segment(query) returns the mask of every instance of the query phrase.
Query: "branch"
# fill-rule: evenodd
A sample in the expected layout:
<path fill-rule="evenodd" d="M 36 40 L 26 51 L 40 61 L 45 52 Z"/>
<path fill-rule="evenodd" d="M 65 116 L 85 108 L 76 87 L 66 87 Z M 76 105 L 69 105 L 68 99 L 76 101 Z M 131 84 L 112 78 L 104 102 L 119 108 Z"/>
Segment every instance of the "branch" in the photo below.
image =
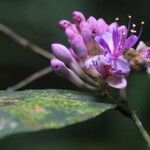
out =
<path fill-rule="evenodd" d="M 134 111 L 133 113 L 132 111 L 132 118 L 139 130 L 146 142 L 147 142 L 148 146 L 149 148 L 150 146 L 150 137 L 147 132 L 144 128 L 140 120 Z"/>
<path fill-rule="evenodd" d="M 33 74 L 27 78 L 22 81 L 11 87 L 7 88 L 8 91 L 15 91 L 23 87 L 24 86 L 25 86 L 35 80 L 51 72 L 53 70 L 49 67 L 47 67 Z"/>
<path fill-rule="evenodd" d="M 144 139 L 147 143 L 149 148 L 150 148 L 150 137 L 148 133 L 143 126 L 140 120 L 134 110 L 132 109 L 127 101 L 126 94 L 126 89 L 122 89 L 124 90 L 120 90 L 120 96 L 119 98 L 117 110 L 118 110 L 125 116 L 131 118 L 134 122 L 135 124 L 138 128 Z"/>
<path fill-rule="evenodd" d="M 6 26 L 0 23 L 0 34 L 5 36 L 12 40 L 16 43 L 20 45 L 25 48 L 30 49 L 32 51 L 33 51 L 38 54 L 48 59 L 52 59 L 54 57 L 53 55 L 42 48 L 31 42 L 19 35 L 10 29 Z"/>

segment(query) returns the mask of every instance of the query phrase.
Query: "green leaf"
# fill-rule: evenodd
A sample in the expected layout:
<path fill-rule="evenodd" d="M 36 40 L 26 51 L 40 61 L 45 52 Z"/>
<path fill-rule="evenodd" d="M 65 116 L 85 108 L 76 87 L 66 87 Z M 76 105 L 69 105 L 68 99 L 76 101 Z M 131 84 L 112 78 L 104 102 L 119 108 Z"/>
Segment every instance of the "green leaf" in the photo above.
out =
<path fill-rule="evenodd" d="M 114 107 L 116 106 L 112 104 L 96 102 L 97 98 L 89 95 L 86 93 L 72 91 L 66 90 L 26 90 L 28 91 L 8 92 L 4 91 L 0 91 L 0 138 L 4 137 L 4 136 L 17 133 L 26 132 L 37 131 L 45 129 L 55 129 L 60 128 L 92 118 L 110 109 L 116 108 Z"/>

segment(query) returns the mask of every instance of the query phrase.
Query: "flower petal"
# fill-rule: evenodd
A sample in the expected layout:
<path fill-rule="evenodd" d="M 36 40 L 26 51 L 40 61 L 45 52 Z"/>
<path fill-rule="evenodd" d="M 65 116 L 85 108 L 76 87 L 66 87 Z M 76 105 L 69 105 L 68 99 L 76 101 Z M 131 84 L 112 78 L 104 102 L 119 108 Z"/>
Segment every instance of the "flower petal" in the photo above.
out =
<path fill-rule="evenodd" d="M 113 31 L 112 35 L 114 48 L 114 51 L 117 50 L 120 42 L 120 38 L 118 30 L 118 28 L 114 28 Z"/>
<path fill-rule="evenodd" d="M 125 28 L 127 27 L 123 25 L 119 27 L 118 26 L 118 31 L 120 35 L 125 35 L 125 38 L 127 36 L 128 32 L 127 28 Z"/>
<path fill-rule="evenodd" d="M 123 89 L 127 86 L 127 82 L 125 78 L 123 77 L 119 77 L 121 78 L 114 76 L 109 76 L 106 80 L 107 83 L 112 87 L 118 89 Z"/>
<path fill-rule="evenodd" d="M 124 49 L 128 49 L 133 47 L 137 41 L 138 39 L 139 38 L 135 35 L 132 35 L 128 37 L 123 46 Z"/>
<path fill-rule="evenodd" d="M 103 40 L 107 43 L 108 46 L 110 51 L 113 52 L 114 50 L 113 37 L 112 33 L 108 32 L 106 32 L 101 36 Z"/>
<path fill-rule="evenodd" d="M 116 22 L 114 22 L 110 24 L 109 27 L 109 31 L 112 32 L 114 32 L 112 31 L 116 28 L 118 28 L 118 23 Z"/>
<path fill-rule="evenodd" d="M 138 50 L 138 52 L 147 47 L 147 45 L 142 41 L 140 41 L 136 49 L 137 52 Z"/>
<path fill-rule="evenodd" d="M 105 78 L 111 74 L 110 70 L 111 66 L 110 61 L 107 59 L 108 58 L 102 55 L 97 55 L 97 56 L 93 58 L 93 63 L 98 72 L 100 73 L 103 78 Z"/>
<path fill-rule="evenodd" d="M 116 63 L 112 63 L 112 67 L 114 70 L 114 74 L 118 75 L 116 76 L 124 75 L 128 75 L 130 71 L 130 67 L 128 61 L 122 56 L 121 56 L 116 60 L 113 61 Z"/>
<path fill-rule="evenodd" d="M 94 64 L 93 63 L 93 57 L 92 57 L 88 59 L 84 62 L 85 67 L 88 69 L 95 68 Z"/>
<path fill-rule="evenodd" d="M 96 36 L 95 39 L 96 41 L 99 45 L 104 51 L 104 53 L 108 53 L 106 52 L 110 51 L 109 45 L 107 43 L 101 36 Z"/>

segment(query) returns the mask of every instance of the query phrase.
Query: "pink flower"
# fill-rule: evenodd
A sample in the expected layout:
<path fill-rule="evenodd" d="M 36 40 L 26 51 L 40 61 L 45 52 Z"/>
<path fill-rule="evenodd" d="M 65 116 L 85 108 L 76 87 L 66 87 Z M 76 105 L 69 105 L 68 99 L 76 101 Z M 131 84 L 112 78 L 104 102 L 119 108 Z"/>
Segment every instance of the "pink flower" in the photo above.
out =
<path fill-rule="evenodd" d="M 64 31 L 68 39 L 70 47 L 68 48 L 62 45 L 58 44 L 52 44 L 52 50 L 56 57 L 62 61 L 74 72 L 82 79 L 86 82 L 88 80 L 88 84 L 92 84 L 92 86 L 97 85 L 97 79 L 100 78 L 107 82 L 109 86 L 119 89 L 125 88 L 127 84 L 125 77 L 129 74 L 130 70 L 130 66 L 128 60 L 124 56 L 124 52 L 129 49 L 133 47 L 139 38 L 139 36 L 134 35 L 134 31 L 130 32 L 130 25 L 127 27 L 123 25 L 119 26 L 117 22 L 115 22 L 108 24 L 101 18 L 97 19 L 92 16 L 90 16 L 87 20 L 81 12 L 74 11 L 72 15 L 72 22 L 65 20 L 60 21 L 59 24 L 60 28 Z"/>

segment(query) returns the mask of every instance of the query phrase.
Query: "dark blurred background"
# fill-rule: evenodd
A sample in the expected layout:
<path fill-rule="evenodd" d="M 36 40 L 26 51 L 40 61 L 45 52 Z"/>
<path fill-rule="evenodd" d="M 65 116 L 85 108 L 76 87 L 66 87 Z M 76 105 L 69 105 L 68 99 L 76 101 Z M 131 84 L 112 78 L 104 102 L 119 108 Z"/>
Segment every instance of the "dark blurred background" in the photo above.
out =
<path fill-rule="evenodd" d="M 149 29 L 150 25 L 150 15 L 149 17 L 150 9 L 150 0 L 115 0 L 111 1 L 101 0 L 0 0 L 0 22 L 8 26 L 21 35 L 26 38 L 49 51 L 49 45 L 53 42 L 59 42 L 66 44 L 66 39 L 62 31 L 59 30 L 58 25 L 58 21 L 63 18 L 70 19 L 73 10 L 78 10 L 83 12 L 87 16 L 93 15 L 98 18 L 103 17 L 109 23 L 115 20 L 113 19 L 119 16 L 121 24 L 127 24 L 128 20 L 127 16 L 132 14 L 134 23 L 140 26 L 140 23 L 143 19 L 145 22 L 144 29 L 141 37 L 143 41 L 150 41 L 150 35 Z M 93 150 L 147 150 L 146 144 L 139 133 L 137 128 L 132 124 L 134 123 L 117 112 L 113 111 L 112 112 L 108 112 L 94 119 L 81 123 L 58 130 L 50 130 L 33 133 L 20 134 L 8 137 L 0 141 L 0 150 L 7 150 L 11 149 L 16 150 Z M 49 63 L 46 59 L 38 55 L 27 49 L 25 49 L 0 35 L 0 85 L 1 89 L 5 89 L 10 86 L 11 86 L 27 77 L 31 74 L 49 65 Z M 150 102 L 150 79 L 144 72 L 138 73 L 134 72 L 128 79 L 128 98 L 132 106 L 135 108 L 145 127 L 150 132 L 150 108 L 149 110 Z M 76 90 L 76 88 L 68 81 L 57 76 L 54 73 L 44 76 L 40 79 L 21 89 L 28 89 L 59 88 Z"/>

